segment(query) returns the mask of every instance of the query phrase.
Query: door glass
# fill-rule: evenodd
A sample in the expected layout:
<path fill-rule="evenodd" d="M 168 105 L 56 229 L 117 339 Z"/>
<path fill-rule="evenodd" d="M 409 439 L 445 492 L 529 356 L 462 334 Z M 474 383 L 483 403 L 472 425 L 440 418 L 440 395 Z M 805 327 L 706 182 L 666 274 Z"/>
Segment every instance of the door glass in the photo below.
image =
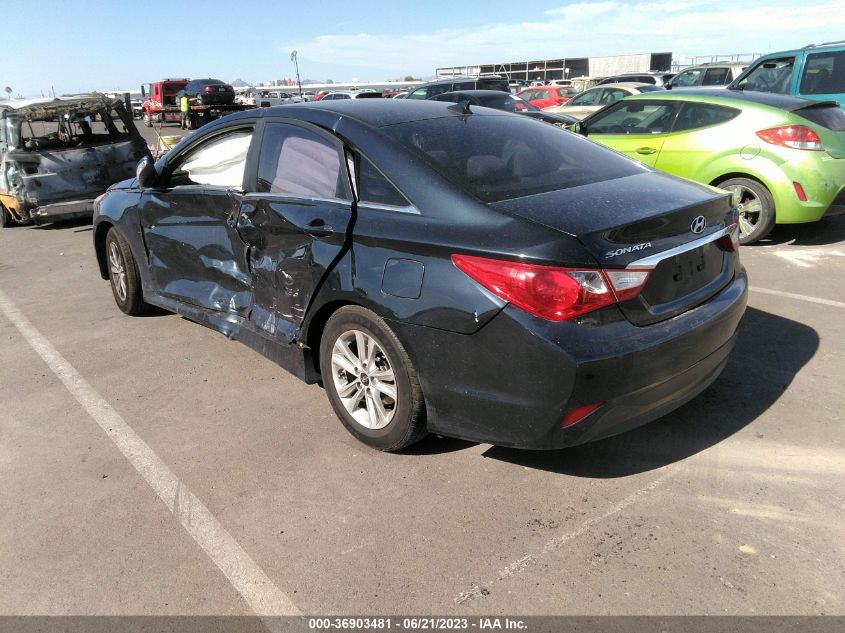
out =
<path fill-rule="evenodd" d="M 405 99 L 426 99 L 427 97 L 428 87 L 424 87 L 415 90 L 407 95 Z"/>
<path fill-rule="evenodd" d="M 601 98 L 599 105 L 606 105 L 611 104 L 629 95 L 628 93 L 620 89 L 605 88 Z"/>
<path fill-rule="evenodd" d="M 702 69 L 690 69 L 679 74 L 671 80 L 671 85 L 674 87 L 686 87 L 699 85 L 698 84 L 703 71 Z"/>
<path fill-rule="evenodd" d="M 169 186 L 192 185 L 200 184 L 239 188 L 243 186 L 244 168 L 253 131 L 241 129 L 215 138 L 191 150 L 177 160 L 176 166 L 171 173 Z"/>
<path fill-rule="evenodd" d="M 471 90 L 475 88 L 475 82 L 471 81 L 466 81 L 462 82 L 458 82 L 454 83 L 451 87 L 451 91 L 466 90 Z"/>
<path fill-rule="evenodd" d="M 794 57 L 783 58 L 767 60 L 755 66 L 750 72 L 739 84 L 743 89 L 769 93 L 788 94 L 790 81 L 792 75 L 794 63 Z"/>
<path fill-rule="evenodd" d="M 361 157 L 359 168 L 359 180 L 360 198 L 362 203 L 371 203 L 401 207 L 408 207 L 410 202 L 366 159 Z"/>
<path fill-rule="evenodd" d="M 349 199 L 345 173 L 341 168 L 341 155 L 336 147 L 321 136 L 309 130 L 285 124 L 273 123 L 267 125 L 262 143 L 259 161 L 257 192 L 283 193 L 313 197 Z"/>
<path fill-rule="evenodd" d="M 578 95 L 569 101 L 567 105 L 574 105 L 582 106 L 595 105 L 603 89 L 589 90 Z"/>
<path fill-rule="evenodd" d="M 710 68 L 705 72 L 704 79 L 702 83 L 703 86 L 718 86 L 727 85 L 731 81 L 730 76 L 730 72 L 728 68 Z"/>
<path fill-rule="evenodd" d="M 694 103 L 690 102 L 683 104 L 672 131 L 675 132 L 695 129 L 718 124 L 723 123 L 737 116 L 741 110 L 701 103 Z"/>
<path fill-rule="evenodd" d="M 840 94 L 845 93 L 845 51 L 834 51 L 836 52 L 809 54 L 807 58 L 799 90 L 801 94 Z"/>
<path fill-rule="evenodd" d="M 589 134 L 659 134 L 668 133 L 670 128 L 675 105 L 673 102 L 647 103 L 633 101 L 621 105 L 608 112 L 596 116 L 589 122 Z"/>

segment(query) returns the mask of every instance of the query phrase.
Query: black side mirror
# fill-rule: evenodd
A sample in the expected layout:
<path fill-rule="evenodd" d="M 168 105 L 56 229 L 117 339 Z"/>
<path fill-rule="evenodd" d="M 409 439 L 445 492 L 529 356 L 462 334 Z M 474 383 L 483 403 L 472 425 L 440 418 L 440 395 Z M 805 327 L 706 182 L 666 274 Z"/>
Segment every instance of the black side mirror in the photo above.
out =
<path fill-rule="evenodd" d="M 139 188 L 145 188 L 154 185 L 157 175 L 152 159 L 148 156 L 144 156 L 139 162 L 136 169 L 136 176 Z"/>
<path fill-rule="evenodd" d="M 588 135 L 588 128 L 587 124 L 583 121 L 578 121 L 571 125 L 571 130 L 575 133 L 587 137 Z"/>

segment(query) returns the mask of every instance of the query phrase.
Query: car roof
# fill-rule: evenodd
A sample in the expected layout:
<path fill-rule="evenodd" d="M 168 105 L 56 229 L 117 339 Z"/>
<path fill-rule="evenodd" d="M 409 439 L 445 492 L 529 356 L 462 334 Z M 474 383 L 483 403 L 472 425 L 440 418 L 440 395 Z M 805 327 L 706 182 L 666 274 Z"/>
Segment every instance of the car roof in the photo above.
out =
<path fill-rule="evenodd" d="M 464 94 L 477 97 L 492 96 L 514 96 L 507 92 L 500 90 L 483 90 L 474 89 L 470 90 L 459 90 L 446 92 L 436 96 L 459 94 Z"/>
<path fill-rule="evenodd" d="M 59 110 L 67 108 L 75 108 L 84 109 L 102 107 L 109 107 L 123 103 L 122 100 L 110 98 L 100 94 L 92 94 L 70 97 L 42 98 L 0 101 L 0 110 L 35 116 L 39 116 L 51 110 Z"/>
<path fill-rule="evenodd" d="M 383 99 L 352 99 L 344 100 L 321 101 L 291 104 L 266 108 L 252 109 L 230 115 L 219 121 L 230 121 L 251 118 L 256 116 L 290 118 L 304 120 L 326 125 L 330 119 L 336 121 L 342 118 L 349 118 L 371 127 L 381 127 L 421 120 L 461 115 L 454 111 L 454 104 L 447 102 L 428 100 Z M 497 111 L 491 110 L 485 113 L 477 112 L 474 116 L 502 115 Z"/>
<path fill-rule="evenodd" d="M 757 104 L 792 111 L 803 107 L 828 102 L 821 102 L 780 94 L 739 90 L 717 89 L 708 90 L 684 89 L 675 89 L 668 91 L 647 92 L 633 97 L 638 99 L 645 98 L 672 99 L 681 96 L 680 100 L 697 101 L 707 101 L 711 100 L 728 101 Z"/>
<path fill-rule="evenodd" d="M 601 84 L 588 89 L 589 90 L 593 90 L 599 88 L 616 88 L 614 87 L 623 88 L 634 89 L 645 86 L 654 87 L 654 85 L 642 82 L 612 82 L 614 83 Z"/>

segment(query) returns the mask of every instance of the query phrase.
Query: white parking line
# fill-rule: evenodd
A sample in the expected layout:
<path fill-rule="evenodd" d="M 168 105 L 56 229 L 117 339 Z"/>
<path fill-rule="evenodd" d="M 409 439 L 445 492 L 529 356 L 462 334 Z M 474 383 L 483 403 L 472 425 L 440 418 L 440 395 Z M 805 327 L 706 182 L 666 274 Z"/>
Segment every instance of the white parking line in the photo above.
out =
<path fill-rule="evenodd" d="M 258 616 L 302 615 L 289 597 L 280 590 L 274 584 L 205 506 L 177 477 L 111 406 L 40 333 L 9 298 L 0 290 L 0 310 L 15 326 L 28 343 L 66 387 L 69 392 L 110 438 L 124 456 L 155 492 L 179 521 L 183 527 L 220 570 Z"/>
<path fill-rule="evenodd" d="M 659 477 L 644 487 L 637 490 L 620 501 L 612 505 L 602 514 L 588 519 L 573 531 L 561 534 L 550 539 L 539 552 L 532 554 L 527 554 L 514 561 L 498 572 L 497 576 L 480 585 L 476 584 L 468 591 L 459 593 L 454 599 L 455 604 L 461 604 L 489 594 L 489 587 L 495 583 L 522 573 L 529 567 L 537 563 L 539 559 L 560 549 L 570 541 L 583 535 L 599 524 L 627 509 L 643 497 L 676 475 L 679 469 L 666 469 Z"/>
<path fill-rule="evenodd" d="M 754 292 L 787 298 L 840 308 L 845 308 L 845 302 L 838 301 L 804 295 L 769 289 L 756 287 L 753 286 L 749 289 Z"/>

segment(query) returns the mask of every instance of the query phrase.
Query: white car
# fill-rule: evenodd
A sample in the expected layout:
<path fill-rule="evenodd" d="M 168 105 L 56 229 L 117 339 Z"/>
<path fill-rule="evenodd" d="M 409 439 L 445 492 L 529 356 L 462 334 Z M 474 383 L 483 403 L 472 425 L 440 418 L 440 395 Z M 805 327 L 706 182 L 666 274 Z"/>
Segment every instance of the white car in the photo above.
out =
<path fill-rule="evenodd" d="M 351 99 L 374 98 L 381 98 L 383 94 L 370 90 L 340 90 L 331 92 L 322 98 L 321 101 L 332 100 Z"/>
<path fill-rule="evenodd" d="M 653 91 L 662 91 L 664 88 L 644 83 L 616 83 L 596 86 L 578 94 L 562 105 L 545 108 L 542 111 L 570 116 L 580 120 L 610 104 L 630 95 Z"/>

